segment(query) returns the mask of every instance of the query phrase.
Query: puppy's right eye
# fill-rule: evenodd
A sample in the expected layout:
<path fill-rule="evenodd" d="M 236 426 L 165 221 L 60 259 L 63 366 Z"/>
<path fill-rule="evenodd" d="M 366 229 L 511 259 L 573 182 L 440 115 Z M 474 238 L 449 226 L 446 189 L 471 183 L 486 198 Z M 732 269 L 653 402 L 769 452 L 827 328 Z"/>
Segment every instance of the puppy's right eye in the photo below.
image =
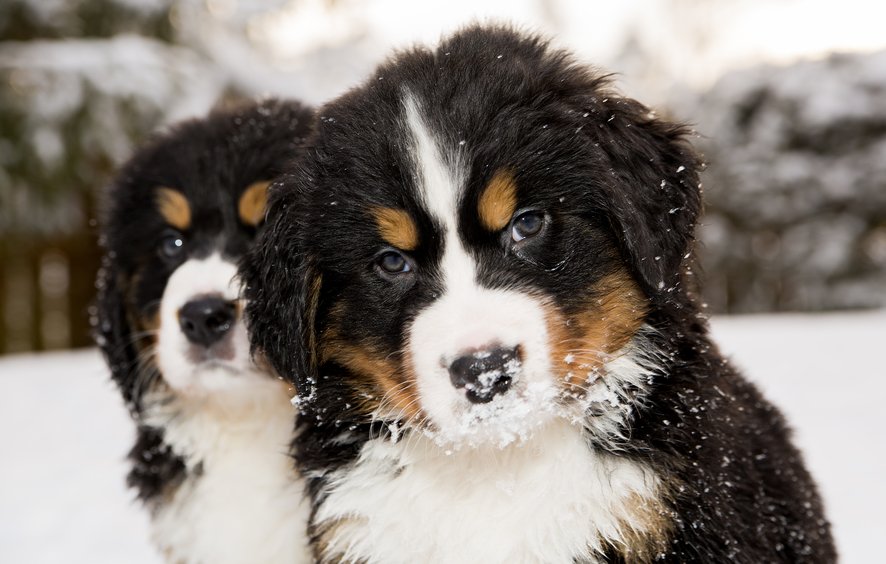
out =
<path fill-rule="evenodd" d="M 539 234 L 544 226 L 545 220 L 545 216 L 543 212 L 535 211 L 528 211 L 518 216 L 512 220 L 510 234 L 513 242 L 519 242 Z"/>
<path fill-rule="evenodd" d="M 408 260 L 401 253 L 394 251 L 386 251 L 377 258 L 377 264 L 381 270 L 390 275 L 396 275 L 410 272 L 412 268 Z"/>
<path fill-rule="evenodd" d="M 175 259 L 183 254 L 185 245 L 183 236 L 177 232 L 175 233 L 169 233 L 161 239 L 158 250 L 161 257 L 168 259 Z"/>

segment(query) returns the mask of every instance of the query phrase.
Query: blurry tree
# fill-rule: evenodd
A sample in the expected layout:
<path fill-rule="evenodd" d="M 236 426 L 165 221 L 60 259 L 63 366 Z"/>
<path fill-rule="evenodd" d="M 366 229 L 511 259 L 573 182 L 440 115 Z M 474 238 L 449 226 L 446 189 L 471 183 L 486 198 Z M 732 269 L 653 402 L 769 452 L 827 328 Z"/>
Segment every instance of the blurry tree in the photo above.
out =
<path fill-rule="evenodd" d="M 115 167 L 127 156 L 132 146 L 162 120 L 173 92 L 166 85 L 167 69 L 181 69 L 169 43 L 174 36 L 169 17 L 169 1 L 141 2 L 102 0 L 71 1 L 11 0 L 0 5 L 0 221 L 0 352 L 89 345 L 87 310 L 93 294 L 92 282 L 98 261 L 94 224 L 99 194 Z M 153 39 L 116 35 L 121 31 L 149 33 Z"/>
<path fill-rule="evenodd" d="M 710 91 L 675 102 L 698 124 L 700 145 L 710 166 L 703 176 L 707 209 L 701 233 L 706 296 L 713 311 L 750 312 L 787 310 L 810 311 L 886 306 L 886 51 L 877 53 L 833 55 L 824 60 L 803 62 L 783 67 L 761 66 L 725 75 Z"/>
<path fill-rule="evenodd" d="M 0 7 L 0 37 L 4 41 L 27 41 L 37 39 L 107 38 L 123 33 L 139 34 L 165 41 L 173 41 L 173 32 L 169 12 L 172 4 L 171 0 L 82 0 L 76 1 L 54 0 L 6 0 Z"/>

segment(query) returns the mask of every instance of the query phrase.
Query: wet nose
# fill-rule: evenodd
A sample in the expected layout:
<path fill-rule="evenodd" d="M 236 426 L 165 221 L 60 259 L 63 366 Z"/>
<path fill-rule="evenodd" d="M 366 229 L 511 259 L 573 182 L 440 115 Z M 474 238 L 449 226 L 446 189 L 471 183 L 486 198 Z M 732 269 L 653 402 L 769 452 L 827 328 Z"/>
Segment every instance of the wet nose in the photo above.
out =
<path fill-rule="evenodd" d="M 190 342 L 204 347 L 208 347 L 220 340 L 231 328 L 234 324 L 236 319 L 236 308 L 233 302 L 226 301 L 219 297 L 203 297 L 186 303 L 179 311 L 179 321 L 182 332 Z"/>
<path fill-rule="evenodd" d="M 448 368 L 452 384 L 457 388 L 466 390 L 466 398 L 473 403 L 486 403 L 490 401 L 496 396 L 507 391 L 518 374 L 521 364 L 518 347 L 509 348 L 498 346 L 494 346 L 462 355 L 452 361 Z"/>

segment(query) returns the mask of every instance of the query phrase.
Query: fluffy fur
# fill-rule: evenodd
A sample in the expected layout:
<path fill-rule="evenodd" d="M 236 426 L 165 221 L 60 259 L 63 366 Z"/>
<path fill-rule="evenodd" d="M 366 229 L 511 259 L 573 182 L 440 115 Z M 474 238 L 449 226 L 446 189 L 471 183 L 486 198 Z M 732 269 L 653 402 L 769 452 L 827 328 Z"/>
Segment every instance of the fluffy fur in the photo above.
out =
<path fill-rule="evenodd" d="M 268 182 L 278 174 L 283 163 L 295 157 L 312 120 L 311 110 L 297 103 L 271 100 L 209 115 L 204 119 L 181 123 L 154 138 L 125 165 L 108 192 L 108 207 L 103 227 L 103 241 L 107 251 L 99 282 L 97 340 L 137 425 L 138 439 L 130 454 L 132 469 L 127 480 L 151 512 L 154 542 L 169 562 L 310 562 L 304 532 L 307 519 L 304 484 L 286 453 L 294 431 L 290 388 L 252 360 L 241 312 L 236 263 L 257 234 L 263 217 Z M 209 310 L 214 317 L 199 317 Z"/>
<path fill-rule="evenodd" d="M 540 39 L 506 29 L 474 27 L 452 36 L 435 49 L 415 48 L 382 65 L 366 83 L 321 108 L 318 127 L 300 164 L 272 191 L 267 228 L 244 265 L 252 343 L 299 392 L 303 414 L 294 454 L 310 481 L 312 549 L 318 562 L 833 562 L 836 554 L 818 494 L 779 412 L 718 353 L 693 294 L 692 245 L 701 203 L 698 161 L 681 126 L 656 118 L 648 108 L 613 91 L 606 78 Z"/>

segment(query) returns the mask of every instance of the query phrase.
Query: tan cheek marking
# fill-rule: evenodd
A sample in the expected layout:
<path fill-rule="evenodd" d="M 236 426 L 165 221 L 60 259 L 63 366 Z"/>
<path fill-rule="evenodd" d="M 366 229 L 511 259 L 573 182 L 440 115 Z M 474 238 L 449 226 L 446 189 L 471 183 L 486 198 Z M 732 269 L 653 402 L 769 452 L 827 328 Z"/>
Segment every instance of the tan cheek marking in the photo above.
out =
<path fill-rule="evenodd" d="M 165 187 L 157 187 L 156 202 L 157 208 L 161 215 L 168 224 L 180 230 L 185 230 L 189 228 L 191 223 L 191 209 L 188 201 L 182 193 L 174 189 Z"/>
<path fill-rule="evenodd" d="M 638 286 L 625 271 L 607 277 L 600 281 L 594 291 L 595 296 L 581 313 L 567 318 L 563 312 L 552 306 L 546 306 L 545 316 L 550 335 L 549 341 L 554 367 L 560 371 L 564 386 L 570 391 L 580 391 L 591 377 L 608 361 L 610 356 L 625 346 L 641 327 L 647 311 L 647 302 Z"/>
<path fill-rule="evenodd" d="M 313 370 L 316 370 L 318 363 L 317 355 L 318 351 L 318 342 L 316 329 L 317 318 L 317 314 L 319 306 L 320 293 L 322 286 L 322 275 L 318 274 L 313 274 L 311 278 L 311 282 L 308 299 L 308 305 L 305 322 L 308 329 L 308 333 L 307 338 L 310 364 Z"/>
<path fill-rule="evenodd" d="M 333 306 L 328 314 L 329 326 L 322 333 L 319 340 L 320 362 L 335 361 L 343 366 L 364 379 L 355 383 L 366 396 L 362 408 L 367 413 L 371 413 L 381 406 L 385 411 L 398 415 L 405 419 L 416 420 L 420 415 L 420 410 L 414 376 L 409 368 L 411 364 L 405 361 L 401 363 L 391 355 L 384 353 L 371 343 L 358 343 L 348 342 L 340 336 L 341 321 L 344 317 L 344 312 L 339 306 Z"/>
<path fill-rule="evenodd" d="M 365 378 L 365 382 L 357 384 L 367 396 L 364 405 L 365 412 L 372 412 L 381 406 L 385 411 L 399 415 L 404 419 L 413 419 L 419 416 L 419 408 L 414 390 L 414 378 L 403 378 L 403 371 L 399 364 L 374 351 L 372 347 L 349 344 L 339 339 L 324 339 L 321 349 L 321 357 L 323 362 L 332 360 L 346 367 L 354 373 Z"/>
<path fill-rule="evenodd" d="M 155 332 L 159 331 L 161 323 L 160 318 L 160 313 L 159 308 L 151 315 L 142 317 L 142 326 L 143 330 L 148 331 Z M 157 335 L 150 335 L 155 340 Z"/>
<path fill-rule="evenodd" d="M 497 171 L 485 188 L 478 201 L 478 213 L 482 225 L 491 231 L 499 231 L 508 225 L 516 209 L 517 201 L 516 191 L 517 186 L 512 172 L 506 168 Z"/>
<path fill-rule="evenodd" d="M 259 181 L 248 186 L 241 196 L 238 203 L 238 215 L 243 224 L 253 226 L 257 226 L 263 221 L 267 204 L 267 194 L 270 181 Z"/>
<path fill-rule="evenodd" d="M 417 227 L 412 219 L 405 210 L 392 208 L 376 207 L 372 211 L 379 233 L 386 242 L 396 248 L 409 251 L 417 249 L 419 240 Z"/>
<path fill-rule="evenodd" d="M 134 338 L 133 343 L 138 350 L 142 351 L 155 344 L 161 323 L 159 306 L 151 315 L 133 309 L 131 305 L 136 303 L 135 295 L 142 276 L 142 267 L 139 267 L 130 279 L 120 275 L 117 281 L 118 287 L 125 288 L 125 304 L 127 321 L 133 333 L 139 336 Z"/>

